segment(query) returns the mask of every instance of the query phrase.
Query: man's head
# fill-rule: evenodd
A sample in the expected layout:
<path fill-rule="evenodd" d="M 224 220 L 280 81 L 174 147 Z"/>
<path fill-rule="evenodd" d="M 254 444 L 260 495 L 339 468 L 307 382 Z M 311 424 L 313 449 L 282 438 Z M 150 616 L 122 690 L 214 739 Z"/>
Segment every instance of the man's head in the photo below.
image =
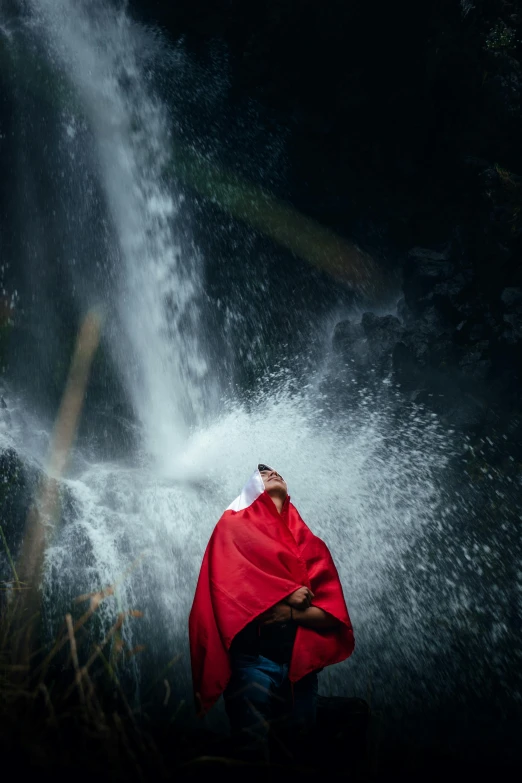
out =
<path fill-rule="evenodd" d="M 287 495 L 287 487 L 286 483 L 279 473 L 271 468 L 264 464 L 259 464 L 258 468 L 265 487 L 266 492 L 273 498 L 280 498 L 283 502 Z"/>

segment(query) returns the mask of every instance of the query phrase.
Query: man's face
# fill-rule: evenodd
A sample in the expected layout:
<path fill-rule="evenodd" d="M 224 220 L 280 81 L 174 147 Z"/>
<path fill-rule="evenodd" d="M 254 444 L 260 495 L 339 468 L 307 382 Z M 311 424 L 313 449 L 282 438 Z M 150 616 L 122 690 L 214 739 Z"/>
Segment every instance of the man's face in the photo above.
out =
<path fill-rule="evenodd" d="M 261 470 L 260 473 L 266 490 L 270 495 L 271 493 L 286 496 L 287 492 L 287 485 L 283 478 L 274 470 Z"/>

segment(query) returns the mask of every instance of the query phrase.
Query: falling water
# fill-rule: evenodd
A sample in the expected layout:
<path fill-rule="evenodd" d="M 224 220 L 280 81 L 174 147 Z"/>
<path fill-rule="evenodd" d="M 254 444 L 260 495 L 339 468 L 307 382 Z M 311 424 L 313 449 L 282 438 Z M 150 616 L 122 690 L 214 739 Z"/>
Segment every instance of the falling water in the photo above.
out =
<path fill-rule="evenodd" d="M 32 20 L 46 40 L 47 57 L 70 77 L 82 113 L 91 130 L 95 159 L 118 246 L 112 249 L 120 261 L 116 284 L 117 294 L 110 302 L 110 308 L 116 307 L 123 330 L 111 346 L 124 377 L 145 434 L 147 449 L 161 461 L 179 449 L 190 425 L 199 423 L 203 414 L 204 388 L 208 381 L 207 366 L 198 345 L 197 322 L 197 301 L 201 291 L 201 272 L 196 252 L 182 254 L 176 217 L 182 195 L 169 186 L 169 168 L 173 166 L 171 137 L 166 110 L 155 94 L 143 62 L 152 42 L 125 12 L 126 3 L 112 4 L 98 0 L 74 3 L 69 0 L 38 0 L 31 4 Z M 65 126 L 66 154 L 75 155 L 78 118 L 72 113 Z"/>
<path fill-rule="evenodd" d="M 156 93 L 150 64 L 158 41 L 131 19 L 124 4 L 99 0 L 33 0 L 24 21 L 31 34 L 45 43 L 47 66 L 69 82 L 75 105 L 60 109 L 65 117 L 60 153 L 68 162 L 88 140 L 94 170 L 78 172 L 76 188 L 82 189 L 82 175 L 95 176 L 104 195 L 114 273 L 107 278 L 102 300 L 116 327 L 108 332 L 109 349 L 134 407 L 142 442 L 131 463 L 118 464 L 77 457 L 75 470 L 63 482 L 64 517 L 61 531 L 47 551 L 44 589 L 49 627 L 53 628 L 76 596 L 116 584 L 116 594 L 100 607 L 107 624 L 121 607 L 141 610 L 145 615 L 126 626 L 126 643 L 147 645 L 138 678 L 181 653 L 174 679 L 180 695 L 188 696 L 190 675 L 187 646 L 187 617 L 204 548 L 215 522 L 260 460 L 274 465 L 287 479 L 292 498 L 310 527 L 328 542 L 339 570 L 355 627 L 356 654 L 323 679 L 322 689 L 365 696 L 370 686 L 381 701 L 402 699 L 410 686 L 424 698 L 454 687 L 451 652 L 462 633 L 470 643 L 484 633 L 484 620 L 496 613 L 497 623 L 487 631 L 489 643 L 505 634 L 501 584 L 494 602 L 474 586 L 474 574 L 491 563 L 498 541 L 494 529 L 489 534 L 489 553 L 478 532 L 463 522 L 476 514 L 481 494 L 455 485 L 450 471 L 465 449 L 432 413 L 405 401 L 388 376 L 362 383 L 331 351 L 330 331 L 313 322 L 309 327 L 326 358 L 304 384 L 277 371 L 261 379 L 249 397 L 231 395 L 216 405 L 217 359 L 207 354 L 197 319 L 203 305 L 203 265 L 178 214 L 184 197 L 168 173 L 177 165 L 172 155 L 168 111 Z M 12 445 L 26 461 L 42 466 L 46 436 L 19 403 L 10 398 L 11 416 L 3 431 L 2 446 Z M 342 397 L 331 396 L 327 381 L 335 376 Z M 248 301 L 238 300 L 237 312 L 248 309 Z M 494 491 L 503 491 L 500 477 Z"/>

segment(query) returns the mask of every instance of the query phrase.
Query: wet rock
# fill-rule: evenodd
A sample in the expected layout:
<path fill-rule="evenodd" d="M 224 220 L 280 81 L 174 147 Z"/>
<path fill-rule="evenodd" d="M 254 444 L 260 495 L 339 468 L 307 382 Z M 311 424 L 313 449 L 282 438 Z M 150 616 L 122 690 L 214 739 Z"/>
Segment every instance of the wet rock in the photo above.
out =
<path fill-rule="evenodd" d="M 336 325 L 332 340 L 332 346 L 336 355 L 353 364 L 355 368 L 363 368 L 367 366 L 369 359 L 368 347 L 361 324 L 346 320 Z"/>
<path fill-rule="evenodd" d="M 0 396 L 0 423 L 3 427 L 5 429 L 9 430 L 11 427 L 11 416 L 6 402 L 3 396 Z"/>
<path fill-rule="evenodd" d="M 402 296 L 397 303 L 397 313 L 398 317 L 402 324 L 407 324 L 412 320 L 412 315 L 406 303 L 404 295 Z"/>
<path fill-rule="evenodd" d="M 387 374 L 391 368 L 393 348 L 402 337 L 404 329 L 398 318 L 391 315 L 380 316 L 369 312 L 362 314 L 361 325 L 367 346 L 368 360 L 373 369 L 381 375 Z"/>
<path fill-rule="evenodd" d="M 509 343 L 517 343 L 522 337 L 522 288 L 514 287 L 503 289 L 501 297 L 505 310 L 503 317 L 503 321 L 510 327 L 503 332 L 504 339 Z"/>
<path fill-rule="evenodd" d="M 353 370 L 361 372 L 386 373 L 390 369 L 393 348 L 402 335 L 404 328 L 397 317 L 390 315 L 380 316 L 366 311 L 362 317 L 360 323 L 355 323 L 348 321 L 343 321 L 336 326 L 333 337 L 334 350 L 346 360 L 350 361 Z"/>
<path fill-rule="evenodd" d="M 487 325 L 483 323 L 479 323 L 472 326 L 469 331 L 469 339 L 471 342 L 475 342 L 479 341 L 483 339 L 487 333 Z"/>
<path fill-rule="evenodd" d="M 333 333 L 332 342 L 334 349 L 339 350 L 346 350 L 362 337 L 363 332 L 360 324 L 356 324 L 349 320 L 345 320 L 338 323 L 335 328 Z"/>
<path fill-rule="evenodd" d="M 522 288 L 518 287 L 511 287 L 503 289 L 501 296 L 501 301 L 503 302 L 507 312 L 514 312 L 519 311 L 522 307 Z"/>
<path fill-rule="evenodd" d="M 6 449 L 0 453 L 0 521 L 9 551 L 13 559 L 17 557 L 22 540 L 27 516 L 33 496 L 33 489 L 36 476 L 34 471 L 29 471 L 13 449 Z M 12 576 L 9 560 L 3 544 L 0 544 L 0 580 L 9 580 Z"/>
<path fill-rule="evenodd" d="M 448 363 L 452 350 L 452 344 L 449 327 L 437 307 L 431 306 L 422 312 L 422 316 L 412 321 L 404 331 L 402 340 L 408 348 L 416 363 L 421 367 L 438 366 L 442 363 Z"/>
<path fill-rule="evenodd" d="M 459 362 L 459 367 L 464 374 L 478 380 L 483 380 L 487 378 L 492 368 L 492 362 L 489 356 L 490 344 L 488 340 L 483 340 L 475 344 L 473 348 L 466 353 Z"/>
<path fill-rule="evenodd" d="M 392 364 L 395 380 L 400 384 L 404 391 L 413 390 L 417 389 L 422 382 L 422 374 L 421 369 L 411 349 L 403 341 L 399 341 L 393 348 L 392 357 Z"/>
<path fill-rule="evenodd" d="M 519 61 L 505 51 L 495 51 L 491 54 L 495 62 L 491 75 L 486 78 L 484 86 L 491 108 L 502 115 L 519 115 L 521 111 L 522 79 L 522 69 Z"/>
<path fill-rule="evenodd" d="M 440 262 L 448 262 L 449 258 L 448 249 L 440 252 L 430 248 L 413 247 L 408 253 L 409 256 L 419 261 L 417 268 L 420 274 L 426 274 L 429 276 L 439 276 L 441 267 Z"/>
<path fill-rule="evenodd" d="M 402 333 L 403 328 L 398 318 L 391 315 L 380 316 L 367 312 L 362 315 L 361 324 L 362 330 L 368 339 L 380 345 L 384 351 L 389 349 L 399 338 Z"/>
<path fill-rule="evenodd" d="M 447 251 L 441 252 L 424 248 L 412 248 L 408 254 L 408 259 L 405 265 L 403 289 L 406 304 L 413 314 L 421 314 L 425 308 L 431 306 L 430 300 L 434 293 L 434 286 L 442 281 L 447 281 L 454 272 L 454 266 L 448 259 Z"/>

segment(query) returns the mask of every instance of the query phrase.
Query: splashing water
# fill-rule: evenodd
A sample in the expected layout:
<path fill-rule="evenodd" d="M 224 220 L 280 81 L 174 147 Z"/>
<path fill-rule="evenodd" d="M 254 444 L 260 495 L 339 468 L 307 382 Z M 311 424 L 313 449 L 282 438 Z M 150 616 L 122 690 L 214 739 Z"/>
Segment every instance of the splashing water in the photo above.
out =
<path fill-rule="evenodd" d="M 124 606 L 145 611 L 142 628 L 134 629 L 135 639 L 152 638 L 156 656 L 184 652 L 186 665 L 180 667 L 180 682 L 189 683 L 186 637 L 187 619 L 204 548 L 214 524 L 261 458 L 275 465 L 287 478 L 292 499 L 313 530 L 329 543 L 339 570 L 360 644 L 364 650 L 376 652 L 385 628 L 380 602 L 383 591 L 392 589 L 393 581 L 389 566 L 400 561 L 433 524 L 441 499 L 435 488 L 438 473 L 445 467 L 448 456 L 447 442 L 437 422 L 428 419 L 392 428 L 386 405 L 366 407 L 332 429 L 331 423 L 321 418 L 316 395 L 305 392 L 298 394 L 280 386 L 270 396 L 257 399 L 251 409 L 237 404 L 207 426 L 192 433 L 175 476 L 168 479 L 153 471 L 97 464 L 66 484 L 74 510 L 57 543 L 48 550 L 48 604 L 61 605 L 65 589 L 70 598 L 118 580 L 127 569 L 133 569 L 119 587 L 118 600 Z M 418 660 L 420 617 L 411 611 L 404 616 L 392 644 Z M 401 446 L 392 448 L 393 458 L 385 455 L 387 441 L 399 438 Z M 342 690 L 343 664 L 335 678 Z M 429 625 L 429 618 L 423 617 L 421 625 Z"/>

